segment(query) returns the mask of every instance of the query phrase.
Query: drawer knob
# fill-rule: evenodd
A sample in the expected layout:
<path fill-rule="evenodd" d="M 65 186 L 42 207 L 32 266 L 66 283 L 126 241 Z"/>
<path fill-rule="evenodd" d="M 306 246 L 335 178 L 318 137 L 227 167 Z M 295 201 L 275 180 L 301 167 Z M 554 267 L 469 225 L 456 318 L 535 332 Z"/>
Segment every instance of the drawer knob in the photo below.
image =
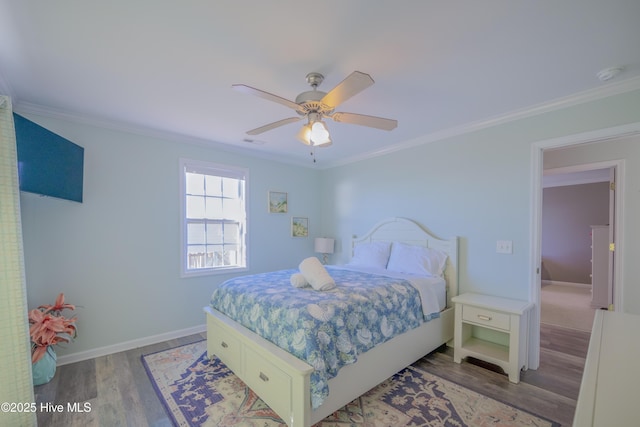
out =
<path fill-rule="evenodd" d="M 492 317 L 485 315 L 478 314 L 477 316 L 480 320 L 487 321 L 491 321 L 492 319 Z"/>
<path fill-rule="evenodd" d="M 227 343 L 223 341 L 222 343 L 221 341 L 221 346 L 226 349 L 227 347 L 228 349 L 228 345 Z"/>
<path fill-rule="evenodd" d="M 259 377 L 262 381 L 267 382 L 269 381 L 269 377 L 262 372 L 260 372 Z"/>

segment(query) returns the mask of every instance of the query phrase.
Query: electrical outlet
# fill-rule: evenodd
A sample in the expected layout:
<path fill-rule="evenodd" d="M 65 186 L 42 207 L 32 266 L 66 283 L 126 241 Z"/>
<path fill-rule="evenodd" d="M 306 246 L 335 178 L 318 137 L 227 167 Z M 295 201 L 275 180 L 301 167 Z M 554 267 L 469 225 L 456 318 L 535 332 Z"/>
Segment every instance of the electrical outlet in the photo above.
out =
<path fill-rule="evenodd" d="M 512 254 L 513 252 L 513 242 L 509 240 L 498 240 L 497 242 L 496 251 L 497 253 L 506 254 Z"/>

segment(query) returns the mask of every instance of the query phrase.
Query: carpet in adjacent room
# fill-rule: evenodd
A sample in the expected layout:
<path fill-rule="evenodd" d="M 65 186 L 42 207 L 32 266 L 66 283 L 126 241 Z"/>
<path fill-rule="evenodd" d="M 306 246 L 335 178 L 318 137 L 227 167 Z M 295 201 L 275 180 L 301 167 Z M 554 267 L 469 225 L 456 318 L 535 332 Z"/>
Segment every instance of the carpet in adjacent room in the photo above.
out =
<path fill-rule="evenodd" d="M 586 287 L 554 284 L 542 286 L 541 293 L 541 323 L 549 324 L 582 331 L 591 332 L 592 327 L 595 315 L 595 309 L 591 307 L 591 289 Z"/>

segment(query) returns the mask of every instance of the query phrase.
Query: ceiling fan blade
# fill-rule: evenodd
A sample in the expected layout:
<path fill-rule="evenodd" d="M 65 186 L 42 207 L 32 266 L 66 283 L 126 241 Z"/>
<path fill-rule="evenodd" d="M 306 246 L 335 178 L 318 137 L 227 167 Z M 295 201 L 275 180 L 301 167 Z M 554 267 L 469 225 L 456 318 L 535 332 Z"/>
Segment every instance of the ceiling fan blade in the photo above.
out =
<path fill-rule="evenodd" d="M 247 132 L 248 135 L 256 135 L 279 127 L 284 125 L 302 120 L 302 117 L 293 117 L 281 120 L 265 125 Z"/>
<path fill-rule="evenodd" d="M 374 84 L 374 80 L 367 74 L 358 71 L 354 71 L 322 98 L 322 103 L 323 103 L 334 108 L 365 89 Z"/>
<path fill-rule="evenodd" d="M 232 88 L 240 92 L 260 97 L 267 100 L 279 103 L 295 110 L 299 109 L 299 105 L 294 102 L 276 95 L 242 84 L 233 84 Z"/>
<path fill-rule="evenodd" d="M 332 113 L 329 117 L 337 122 L 353 124 L 376 128 L 378 129 L 391 131 L 396 128 L 398 123 L 397 120 L 390 119 L 352 113 L 342 112 Z"/>

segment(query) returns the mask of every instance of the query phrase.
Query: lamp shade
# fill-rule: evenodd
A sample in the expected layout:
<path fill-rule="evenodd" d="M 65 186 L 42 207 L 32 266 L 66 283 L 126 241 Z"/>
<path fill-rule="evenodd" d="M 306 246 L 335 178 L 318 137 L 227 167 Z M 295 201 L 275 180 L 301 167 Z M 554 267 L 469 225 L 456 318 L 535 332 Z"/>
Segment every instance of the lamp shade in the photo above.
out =
<path fill-rule="evenodd" d="M 322 237 L 320 238 L 315 238 L 315 252 L 325 254 L 333 254 L 334 250 L 334 238 L 329 238 Z"/>

